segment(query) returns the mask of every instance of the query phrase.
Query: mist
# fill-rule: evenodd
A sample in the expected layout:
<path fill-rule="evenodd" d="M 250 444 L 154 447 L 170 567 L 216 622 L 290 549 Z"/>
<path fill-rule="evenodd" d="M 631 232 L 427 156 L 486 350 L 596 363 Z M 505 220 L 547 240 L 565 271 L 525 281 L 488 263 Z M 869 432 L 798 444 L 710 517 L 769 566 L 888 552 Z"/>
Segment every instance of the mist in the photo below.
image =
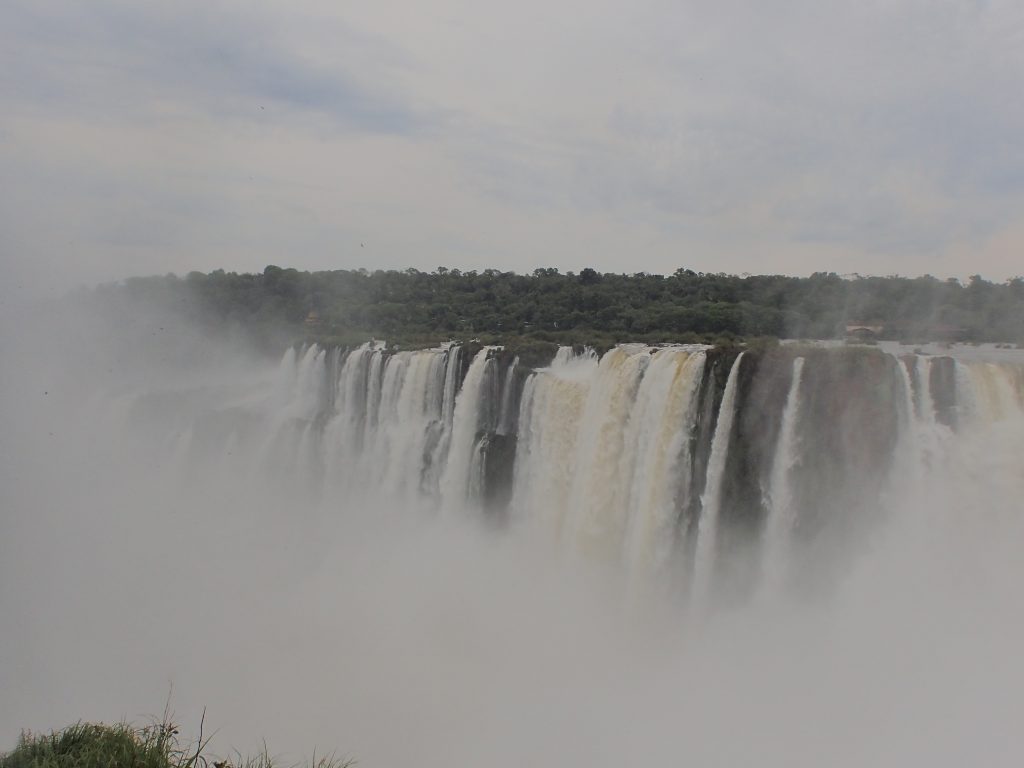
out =
<path fill-rule="evenodd" d="M 256 459 L 260 446 L 245 441 L 244 413 L 275 419 L 280 363 L 235 338 L 211 339 L 190 319 L 141 310 L 113 322 L 77 305 L 4 330 L 0 481 L 0 749 L 12 748 L 20 729 L 49 730 L 80 720 L 141 720 L 170 704 L 184 732 L 196 737 L 203 714 L 217 752 L 269 750 L 290 760 L 333 751 L 369 766 L 694 764 L 699 765 L 1014 765 L 1020 763 L 1019 712 L 1024 687 L 1022 582 L 1024 426 L 1017 411 L 978 430 L 937 431 L 920 450 L 928 459 L 884 491 L 885 513 L 846 545 L 842 558 L 809 558 L 799 580 L 822 589 L 763 589 L 695 611 L 676 587 L 673 567 L 635 574 L 616 560 L 576 555 L 560 537 L 516 518 L 498 524 L 471 508 L 433 507 L 367 484 L 339 489 L 309 480 L 299 442 L 267 471 Z M 219 428 L 211 413 L 240 419 L 237 442 L 203 446 L 198 427 Z M 200 415 L 184 441 L 183 414 Z"/>

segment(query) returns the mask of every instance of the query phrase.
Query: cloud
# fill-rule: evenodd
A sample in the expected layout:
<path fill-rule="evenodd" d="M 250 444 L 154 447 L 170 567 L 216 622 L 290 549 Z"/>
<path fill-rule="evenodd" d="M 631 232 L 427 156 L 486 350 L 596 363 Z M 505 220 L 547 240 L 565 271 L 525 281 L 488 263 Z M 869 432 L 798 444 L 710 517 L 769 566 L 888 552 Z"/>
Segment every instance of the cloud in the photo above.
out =
<path fill-rule="evenodd" d="M 361 83 L 351 66 L 323 66 L 305 56 L 301 48 L 289 46 L 275 28 L 273 19 L 259 13 L 241 13 L 222 3 L 182 3 L 171 6 L 142 6 L 132 3 L 102 1 L 88 5 L 14 3 L 8 15 L 5 62 L 16 98 L 51 111 L 87 113 L 115 111 L 128 120 L 165 102 L 176 102 L 216 118 L 256 117 L 254 110 L 276 109 L 279 117 L 290 110 L 325 115 L 342 129 L 389 133 L 415 130 L 426 118 L 372 84 Z M 337 44 L 355 46 L 358 38 L 340 26 Z"/>
<path fill-rule="evenodd" d="M 1 164 L 18 185 L 0 193 L 0 256 L 31 272 L 30 261 L 79 279 L 194 269 L 258 269 L 271 262 L 309 267 L 498 267 L 672 271 L 678 266 L 741 272 L 935 272 L 1006 277 L 1020 270 L 1010 258 L 1015 222 L 1024 206 L 1024 103 L 1013 97 L 1024 74 L 1024 9 L 1010 0 L 820 4 L 797 0 L 774 3 L 570 2 L 553 6 L 533 0 L 506 7 L 448 0 L 424 6 L 389 0 L 359 6 L 307 0 L 282 7 L 222 2 L 149 6 L 107 0 L 87 6 L 62 2 L 6 5 L 0 30 Z"/>

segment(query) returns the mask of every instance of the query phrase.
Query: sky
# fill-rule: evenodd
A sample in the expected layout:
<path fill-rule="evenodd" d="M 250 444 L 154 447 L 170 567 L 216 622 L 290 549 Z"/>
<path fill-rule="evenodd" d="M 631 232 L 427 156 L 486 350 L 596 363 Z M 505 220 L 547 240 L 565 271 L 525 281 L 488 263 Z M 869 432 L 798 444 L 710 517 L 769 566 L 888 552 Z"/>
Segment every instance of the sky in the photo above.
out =
<path fill-rule="evenodd" d="M 179 0 L 175 2 L 3 0 L 0 9 L 0 252 L 7 291 L 68 288 L 136 275 L 197 270 L 260 271 L 268 263 L 307 269 L 364 268 L 558 269 L 669 273 L 682 266 L 703 272 L 808 274 L 817 272 L 1004 278 L 1024 272 L 1024 5 L 1017 0 L 714 0 L 633 0 L 366 2 L 294 0 L 288 3 Z"/>

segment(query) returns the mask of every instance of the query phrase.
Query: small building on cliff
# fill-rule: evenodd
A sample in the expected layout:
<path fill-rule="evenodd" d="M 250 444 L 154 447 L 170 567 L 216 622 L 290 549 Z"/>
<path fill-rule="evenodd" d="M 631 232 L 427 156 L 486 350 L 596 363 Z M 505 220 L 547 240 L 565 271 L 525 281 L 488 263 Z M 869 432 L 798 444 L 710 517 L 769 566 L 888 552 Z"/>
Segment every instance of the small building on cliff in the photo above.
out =
<path fill-rule="evenodd" d="M 873 342 L 879 340 L 883 331 L 883 325 L 879 322 L 851 322 L 846 325 L 846 337 L 847 341 L 860 342 Z"/>

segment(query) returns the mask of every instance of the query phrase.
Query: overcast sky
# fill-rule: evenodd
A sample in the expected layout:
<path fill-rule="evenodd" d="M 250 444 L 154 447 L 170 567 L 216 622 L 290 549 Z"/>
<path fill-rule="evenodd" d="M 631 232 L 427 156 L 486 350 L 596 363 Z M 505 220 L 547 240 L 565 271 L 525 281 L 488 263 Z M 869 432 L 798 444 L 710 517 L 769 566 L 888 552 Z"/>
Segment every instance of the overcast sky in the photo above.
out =
<path fill-rule="evenodd" d="M 807 274 L 817 271 L 1002 278 L 1024 272 L 1024 4 L 1017 0 L 785 0 L 501 2 L 292 0 L 286 3 L 4 0 L 0 5 L 0 248 L 9 286 L 48 282 L 64 287 L 140 274 L 216 269 L 253 271 L 272 263 L 303 268 L 490 268 L 671 272 L 682 265 L 700 271 Z"/>

